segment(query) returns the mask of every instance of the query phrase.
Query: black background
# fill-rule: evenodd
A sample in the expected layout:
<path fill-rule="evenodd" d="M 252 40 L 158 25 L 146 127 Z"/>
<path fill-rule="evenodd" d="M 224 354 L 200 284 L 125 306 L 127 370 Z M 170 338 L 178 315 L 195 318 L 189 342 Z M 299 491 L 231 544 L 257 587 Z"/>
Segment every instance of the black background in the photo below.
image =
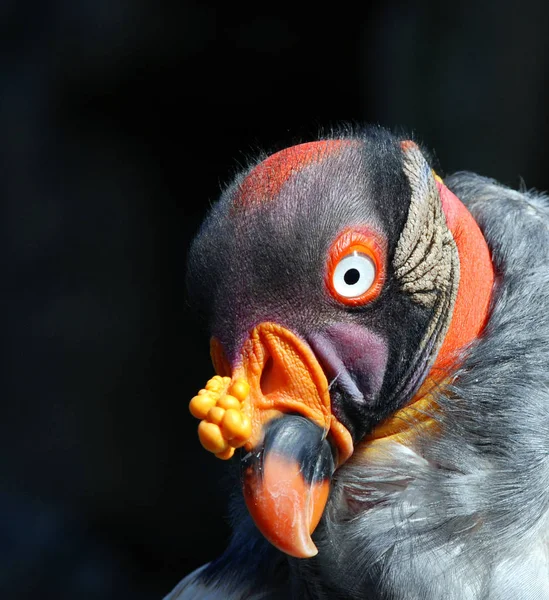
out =
<path fill-rule="evenodd" d="M 4 253 L 3 286 L 5 362 L 0 435 L 0 595 L 3 599 L 161 599 L 185 574 L 221 552 L 226 542 L 224 464 L 201 450 L 187 402 L 211 375 L 206 332 L 187 307 L 183 282 L 187 247 L 206 210 L 223 185 L 256 148 L 271 150 L 313 137 L 318 130 L 344 123 L 377 123 L 410 130 L 437 154 L 443 173 L 471 169 L 515 187 L 549 189 L 546 148 L 548 132 L 549 3 L 466 1 L 441 10 L 442 3 L 422 1 L 299 6 L 295 3 L 241 5 L 165 0 L 87 0 L 26 2 L 5 0 L 0 4 L 0 146 Z"/>

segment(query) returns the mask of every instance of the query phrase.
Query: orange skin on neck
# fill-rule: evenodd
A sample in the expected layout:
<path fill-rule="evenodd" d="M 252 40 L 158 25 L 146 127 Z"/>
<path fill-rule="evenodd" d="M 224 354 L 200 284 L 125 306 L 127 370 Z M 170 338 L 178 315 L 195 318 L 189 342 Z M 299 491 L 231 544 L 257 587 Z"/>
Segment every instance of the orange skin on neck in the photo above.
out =
<path fill-rule="evenodd" d="M 480 335 L 488 320 L 491 297 L 495 276 L 490 252 L 482 233 L 472 216 L 459 199 L 436 177 L 437 183 L 448 227 L 451 231 L 458 250 L 460 265 L 460 280 L 457 297 L 449 329 L 431 372 L 436 372 L 452 366 L 459 357 L 459 351 L 466 347 Z"/>

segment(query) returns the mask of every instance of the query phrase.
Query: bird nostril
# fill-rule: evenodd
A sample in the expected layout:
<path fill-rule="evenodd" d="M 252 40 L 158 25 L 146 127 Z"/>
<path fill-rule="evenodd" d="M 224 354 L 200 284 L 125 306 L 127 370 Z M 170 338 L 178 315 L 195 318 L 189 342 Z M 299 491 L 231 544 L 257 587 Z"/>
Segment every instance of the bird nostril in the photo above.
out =
<path fill-rule="evenodd" d="M 291 395 L 293 387 L 292 377 L 288 370 L 287 365 L 283 358 L 276 354 L 269 354 L 265 360 L 260 379 L 260 386 L 261 392 L 264 397 L 271 395 L 275 395 L 278 397 Z"/>
<path fill-rule="evenodd" d="M 274 368 L 274 362 L 272 356 L 269 356 L 266 361 L 263 368 L 260 380 L 260 386 L 262 394 L 265 396 L 274 391 L 275 387 L 276 387 L 273 376 Z"/>

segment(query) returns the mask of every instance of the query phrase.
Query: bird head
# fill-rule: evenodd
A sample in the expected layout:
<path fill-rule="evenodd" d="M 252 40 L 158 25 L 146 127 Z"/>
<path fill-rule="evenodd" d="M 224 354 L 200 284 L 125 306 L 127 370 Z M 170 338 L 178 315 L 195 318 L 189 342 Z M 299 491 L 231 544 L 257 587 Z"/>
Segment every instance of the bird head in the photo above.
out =
<path fill-rule="evenodd" d="M 206 313 L 211 333 L 211 357 L 217 373 L 190 403 L 191 413 L 201 420 L 198 434 L 204 447 L 225 460 L 238 453 L 245 501 L 258 528 L 271 543 L 293 557 L 312 557 L 317 551 L 311 535 L 320 520 L 329 495 L 331 477 L 360 446 L 402 431 L 403 411 L 426 396 L 426 387 L 447 380 L 461 351 L 478 336 L 486 320 L 493 277 L 489 252 L 480 230 L 463 204 L 444 186 L 418 145 L 379 128 L 361 134 L 323 139 L 287 148 L 253 164 L 228 186 L 203 223 L 189 252 L 188 285 L 192 300 Z"/>

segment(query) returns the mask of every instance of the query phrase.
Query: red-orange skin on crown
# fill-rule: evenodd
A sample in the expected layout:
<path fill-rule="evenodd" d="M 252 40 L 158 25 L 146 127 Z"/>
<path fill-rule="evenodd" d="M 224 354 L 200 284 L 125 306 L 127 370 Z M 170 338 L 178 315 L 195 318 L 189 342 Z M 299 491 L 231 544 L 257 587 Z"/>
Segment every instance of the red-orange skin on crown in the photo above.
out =
<path fill-rule="evenodd" d="M 273 200 L 280 192 L 283 186 L 290 178 L 294 174 L 298 173 L 308 166 L 315 164 L 319 164 L 328 158 L 337 155 L 345 148 L 358 142 L 350 140 L 325 140 L 301 144 L 282 150 L 270 156 L 258 165 L 246 176 L 233 200 L 233 206 L 236 210 L 260 205 Z"/>

